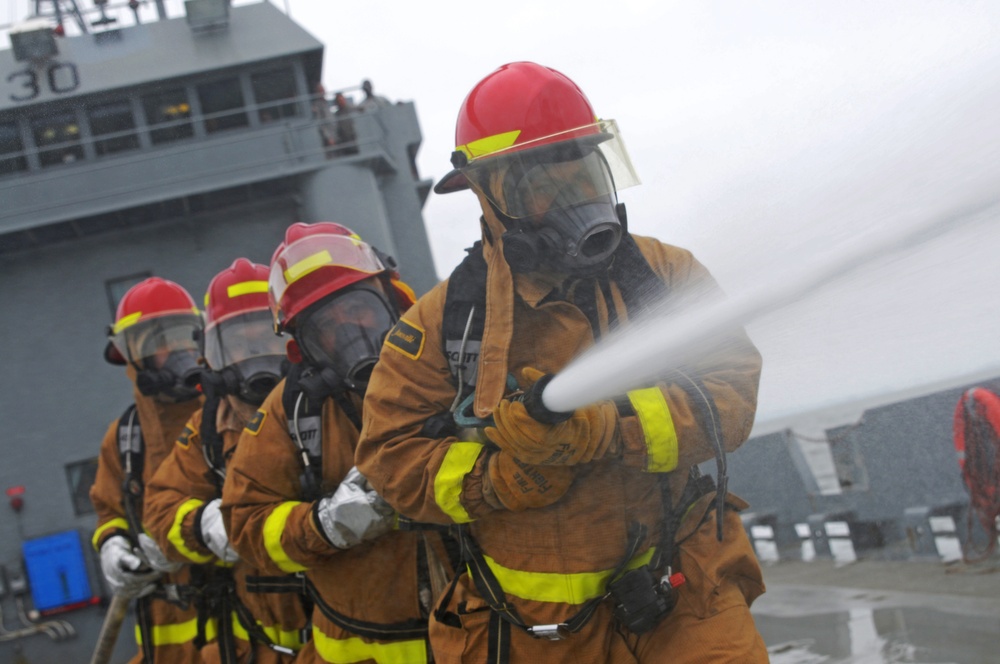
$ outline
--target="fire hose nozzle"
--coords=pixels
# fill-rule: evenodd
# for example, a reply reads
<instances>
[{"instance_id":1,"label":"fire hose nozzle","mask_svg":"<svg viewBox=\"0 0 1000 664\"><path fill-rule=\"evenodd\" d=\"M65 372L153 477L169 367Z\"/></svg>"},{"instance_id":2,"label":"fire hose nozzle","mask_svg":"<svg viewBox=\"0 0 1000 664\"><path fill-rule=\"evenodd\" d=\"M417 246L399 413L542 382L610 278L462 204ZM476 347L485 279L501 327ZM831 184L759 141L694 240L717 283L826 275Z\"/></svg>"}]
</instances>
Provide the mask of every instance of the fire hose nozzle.
<instances>
[{"instance_id":1,"label":"fire hose nozzle","mask_svg":"<svg viewBox=\"0 0 1000 664\"><path fill-rule=\"evenodd\" d=\"M546 374L531 386L520 398L530 416L537 421L544 424L553 425L566 421L572 416L573 411L563 412L553 411L546 407L543 400L543 393L546 387L556 375L554 374Z\"/></svg>"}]
</instances>

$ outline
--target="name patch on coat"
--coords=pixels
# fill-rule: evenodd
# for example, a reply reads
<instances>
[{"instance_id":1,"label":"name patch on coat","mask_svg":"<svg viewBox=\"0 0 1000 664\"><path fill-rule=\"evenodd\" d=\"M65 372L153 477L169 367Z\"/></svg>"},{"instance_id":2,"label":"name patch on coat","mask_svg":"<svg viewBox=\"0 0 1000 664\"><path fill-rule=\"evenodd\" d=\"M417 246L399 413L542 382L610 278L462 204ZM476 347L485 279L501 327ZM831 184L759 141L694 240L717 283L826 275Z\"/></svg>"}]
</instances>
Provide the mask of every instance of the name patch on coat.
<instances>
[{"instance_id":1,"label":"name patch on coat","mask_svg":"<svg viewBox=\"0 0 1000 664\"><path fill-rule=\"evenodd\" d=\"M253 435L257 435L266 418L267 413L262 410L258 410L253 417L248 423L245 428L246 431Z\"/></svg>"},{"instance_id":2,"label":"name patch on coat","mask_svg":"<svg viewBox=\"0 0 1000 664\"><path fill-rule=\"evenodd\" d=\"M411 323L401 319L392 329L386 339L385 344L414 360L418 359L422 353L424 342L424 331Z\"/></svg>"},{"instance_id":3,"label":"name patch on coat","mask_svg":"<svg viewBox=\"0 0 1000 664\"><path fill-rule=\"evenodd\" d=\"M176 443L180 446L185 449L189 447L189 439L191 435L195 433L194 429L193 429L187 424L184 429L177 439Z\"/></svg>"}]
</instances>

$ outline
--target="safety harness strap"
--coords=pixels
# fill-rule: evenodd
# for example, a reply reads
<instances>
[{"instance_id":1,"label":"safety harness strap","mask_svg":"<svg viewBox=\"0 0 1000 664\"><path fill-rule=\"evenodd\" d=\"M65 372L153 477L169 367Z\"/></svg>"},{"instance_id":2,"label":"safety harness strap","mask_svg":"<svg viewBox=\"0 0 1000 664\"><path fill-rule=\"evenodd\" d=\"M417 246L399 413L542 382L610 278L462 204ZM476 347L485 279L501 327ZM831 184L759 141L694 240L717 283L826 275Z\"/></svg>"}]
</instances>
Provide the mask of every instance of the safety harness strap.
<instances>
[{"instance_id":1,"label":"safety harness strap","mask_svg":"<svg viewBox=\"0 0 1000 664\"><path fill-rule=\"evenodd\" d=\"M302 391L299 381L305 368L302 364L294 364L287 374L282 395L282 402L288 421L289 434L300 453L302 469L300 480L304 500L311 501L320 498L320 488L322 484L322 401L311 399Z\"/></svg>"},{"instance_id":2,"label":"safety harness strap","mask_svg":"<svg viewBox=\"0 0 1000 664\"><path fill-rule=\"evenodd\" d=\"M482 242L478 241L467 251L467 255L452 273L448 281L442 325L442 349L448 359L452 376L457 385L459 374L463 385L457 386L463 399L474 390L480 345L485 332L487 266L483 256Z\"/></svg>"},{"instance_id":3,"label":"safety harness strap","mask_svg":"<svg viewBox=\"0 0 1000 664\"><path fill-rule=\"evenodd\" d=\"M518 627L532 636L542 638L557 638L557 633L577 633L587 624L602 601L607 597L607 592L587 600L573 616L559 625L539 626L529 626L520 615L515 605L509 602L501 585L490 567L477 543L468 533L467 528L459 528L460 540L462 544L463 556L467 564L470 575L478 591L490 607L491 611L508 623ZM631 523L629 530L629 542L625 556L608 577L609 582L616 579L626 568L636 555L639 547L646 535L646 528L641 523ZM446 606L454 590L458 575L455 577L446 595L438 605L442 608ZM435 617L441 622L446 622L450 619L442 614L439 610ZM553 630L551 633L540 631L547 628Z\"/></svg>"},{"instance_id":4,"label":"safety harness strap","mask_svg":"<svg viewBox=\"0 0 1000 664\"><path fill-rule=\"evenodd\" d=\"M119 420L118 431L118 447L123 474L122 495L123 507L133 543L137 543L139 534L143 532L142 525L139 516L144 488L143 478L144 460L144 441L136 407L133 402L125 411Z\"/></svg>"},{"instance_id":5,"label":"safety harness strap","mask_svg":"<svg viewBox=\"0 0 1000 664\"><path fill-rule=\"evenodd\" d=\"M213 381L203 379L201 383L205 394L200 431L200 435L206 461L210 467L211 471L210 475L218 491L221 495L225 474L224 439L217 427L218 412L222 399Z\"/></svg>"},{"instance_id":6,"label":"safety harness strap","mask_svg":"<svg viewBox=\"0 0 1000 664\"><path fill-rule=\"evenodd\" d=\"M322 595L313 583L303 574L283 576L248 576L246 582L247 591L255 593L264 592L294 592L306 595L326 618L343 629L355 635L374 640L391 641L427 638L427 623L422 619L413 619L392 623L378 623L360 620L342 614L326 603Z\"/></svg>"},{"instance_id":7,"label":"safety harness strap","mask_svg":"<svg viewBox=\"0 0 1000 664\"><path fill-rule=\"evenodd\" d=\"M136 626L141 636L141 648L143 655L143 660L145 664L152 664L154 661L153 625L151 611L151 599L149 596L140 598L136 602Z\"/></svg>"},{"instance_id":8,"label":"safety harness strap","mask_svg":"<svg viewBox=\"0 0 1000 664\"><path fill-rule=\"evenodd\" d=\"M362 637L375 640L390 641L425 639L428 633L425 620L416 618L394 623L378 623L355 619L338 612L326 603L322 595L311 581L304 577L304 582L309 596L323 615L332 622L345 630Z\"/></svg>"}]
</instances>

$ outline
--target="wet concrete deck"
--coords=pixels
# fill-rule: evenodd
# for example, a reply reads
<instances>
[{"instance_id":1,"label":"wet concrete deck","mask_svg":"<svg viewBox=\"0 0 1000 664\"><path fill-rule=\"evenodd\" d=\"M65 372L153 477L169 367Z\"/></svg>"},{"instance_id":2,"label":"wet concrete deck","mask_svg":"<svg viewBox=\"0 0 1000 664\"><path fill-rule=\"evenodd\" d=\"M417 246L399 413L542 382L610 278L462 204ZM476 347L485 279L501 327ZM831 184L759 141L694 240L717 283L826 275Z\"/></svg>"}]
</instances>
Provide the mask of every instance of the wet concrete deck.
<instances>
[{"instance_id":1,"label":"wet concrete deck","mask_svg":"<svg viewBox=\"0 0 1000 664\"><path fill-rule=\"evenodd\" d=\"M764 568L768 592L753 605L753 614L775 664L878 664L899 662L973 664L1000 663L1000 559L975 565L890 561L860 561L844 565L825 561L775 563Z\"/></svg>"}]
</instances>

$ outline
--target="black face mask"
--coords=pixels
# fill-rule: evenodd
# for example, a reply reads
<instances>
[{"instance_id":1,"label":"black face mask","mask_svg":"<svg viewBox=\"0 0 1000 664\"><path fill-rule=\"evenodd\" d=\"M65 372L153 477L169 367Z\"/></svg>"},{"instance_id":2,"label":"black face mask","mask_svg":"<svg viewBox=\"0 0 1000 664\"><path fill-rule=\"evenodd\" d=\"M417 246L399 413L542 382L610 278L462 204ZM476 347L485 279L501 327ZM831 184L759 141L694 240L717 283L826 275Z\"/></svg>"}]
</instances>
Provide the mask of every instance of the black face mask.
<instances>
[{"instance_id":1,"label":"black face mask","mask_svg":"<svg viewBox=\"0 0 1000 664\"><path fill-rule=\"evenodd\" d=\"M180 350L171 352L162 366L158 368L148 367L139 370L136 377L136 387L143 396L155 396L169 402L179 403L196 398L201 394L197 388L200 381L201 368L198 363L198 353L192 350Z\"/></svg>"},{"instance_id":2,"label":"black face mask","mask_svg":"<svg viewBox=\"0 0 1000 664\"><path fill-rule=\"evenodd\" d=\"M625 225L624 203L616 205L609 199L583 203L572 207L555 209L545 214L539 223L504 218L497 208L493 208L508 229L502 237L504 257L513 273L526 273L543 269L568 274L583 274L606 267L621 239Z\"/></svg>"},{"instance_id":3,"label":"black face mask","mask_svg":"<svg viewBox=\"0 0 1000 664\"><path fill-rule=\"evenodd\" d=\"M335 297L320 303L313 312L306 313L294 334L304 355L313 367L332 369L346 388L361 393L365 392L371 374L378 359L382 343L398 316L384 294L367 286L361 286L336 293ZM353 303L371 313L361 318L370 322L370 326L354 322L344 322L339 324L323 323L324 312L336 307L351 307ZM335 339L332 354L327 348L324 339Z\"/></svg>"},{"instance_id":4,"label":"black face mask","mask_svg":"<svg viewBox=\"0 0 1000 664\"><path fill-rule=\"evenodd\" d=\"M226 367L220 371L202 370L201 383L207 398L220 397L234 395L243 401L254 406L260 406L273 389L287 373L290 364L287 359L276 356L259 356L242 361Z\"/></svg>"}]
</instances>

